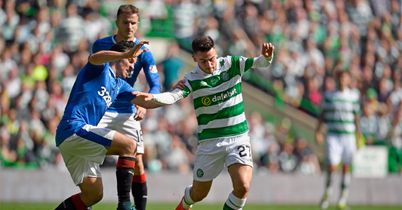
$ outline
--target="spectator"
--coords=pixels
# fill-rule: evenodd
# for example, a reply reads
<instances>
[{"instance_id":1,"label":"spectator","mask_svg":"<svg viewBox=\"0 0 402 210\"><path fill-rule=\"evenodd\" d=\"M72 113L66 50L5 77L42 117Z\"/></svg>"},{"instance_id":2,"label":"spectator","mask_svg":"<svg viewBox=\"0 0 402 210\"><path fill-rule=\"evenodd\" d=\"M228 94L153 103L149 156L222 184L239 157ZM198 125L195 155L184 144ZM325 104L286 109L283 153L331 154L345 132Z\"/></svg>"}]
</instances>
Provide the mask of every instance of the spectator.
<instances>
[{"instance_id":1,"label":"spectator","mask_svg":"<svg viewBox=\"0 0 402 210\"><path fill-rule=\"evenodd\" d=\"M320 169L319 162L317 157L312 149L308 144L307 140L301 137L297 137L295 140L294 145L294 153L297 159L296 171L303 174L316 174L320 173Z\"/></svg>"},{"instance_id":2,"label":"spectator","mask_svg":"<svg viewBox=\"0 0 402 210\"><path fill-rule=\"evenodd\" d=\"M167 55L165 59L160 65L164 76L163 89L167 91L170 90L174 82L178 80L180 72L184 64L182 59L179 56L179 51L180 49L177 43L172 43L168 48L169 50Z\"/></svg>"},{"instance_id":3,"label":"spectator","mask_svg":"<svg viewBox=\"0 0 402 210\"><path fill-rule=\"evenodd\" d=\"M284 142L282 145L282 147L280 152L278 156L278 160L279 166L282 171L286 173L293 172L296 170L297 162L297 158L294 153L294 149L293 144L292 144L289 142Z\"/></svg>"},{"instance_id":4,"label":"spectator","mask_svg":"<svg viewBox=\"0 0 402 210\"><path fill-rule=\"evenodd\" d=\"M375 114L377 114L368 106L363 106L363 111L362 115L360 119L361 131L367 145L368 144L373 144L376 138L377 128L378 124L378 120Z\"/></svg>"}]
</instances>

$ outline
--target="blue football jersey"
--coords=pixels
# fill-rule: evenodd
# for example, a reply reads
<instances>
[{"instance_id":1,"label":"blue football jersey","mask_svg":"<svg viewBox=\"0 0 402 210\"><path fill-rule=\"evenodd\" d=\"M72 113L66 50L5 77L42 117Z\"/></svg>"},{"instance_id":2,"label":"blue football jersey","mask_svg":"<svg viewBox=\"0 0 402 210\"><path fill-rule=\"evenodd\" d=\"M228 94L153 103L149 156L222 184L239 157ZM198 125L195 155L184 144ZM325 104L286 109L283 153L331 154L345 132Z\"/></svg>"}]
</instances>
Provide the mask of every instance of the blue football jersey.
<instances>
[{"instance_id":1,"label":"blue football jersey","mask_svg":"<svg viewBox=\"0 0 402 210\"><path fill-rule=\"evenodd\" d=\"M57 128L56 135L56 146L60 145L64 140L74 134L85 125L87 124L96 126L106 111L118 97L120 101L126 101L126 103L130 103L135 97L132 93L134 90L129 84L122 79L116 77L115 73L110 66L109 63L102 65L94 65L88 62L79 72L70 94L63 116Z\"/></svg>"},{"instance_id":2,"label":"blue football jersey","mask_svg":"<svg viewBox=\"0 0 402 210\"><path fill-rule=\"evenodd\" d=\"M138 56L137 61L134 65L134 68L132 74L126 80L132 87L137 79L139 72L143 69L147 82L150 88L149 93L160 93L160 84L159 77L154 59L152 54L149 49L145 45L140 49L145 51ZM128 113L135 113L136 110L133 104L129 103L125 100L121 100L118 98L107 111L109 112ZM109 36L104 38L96 40L92 47L92 54L101 50L109 50L116 42L113 36ZM138 39L136 39L134 44L137 44L141 41Z\"/></svg>"}]
</instances>

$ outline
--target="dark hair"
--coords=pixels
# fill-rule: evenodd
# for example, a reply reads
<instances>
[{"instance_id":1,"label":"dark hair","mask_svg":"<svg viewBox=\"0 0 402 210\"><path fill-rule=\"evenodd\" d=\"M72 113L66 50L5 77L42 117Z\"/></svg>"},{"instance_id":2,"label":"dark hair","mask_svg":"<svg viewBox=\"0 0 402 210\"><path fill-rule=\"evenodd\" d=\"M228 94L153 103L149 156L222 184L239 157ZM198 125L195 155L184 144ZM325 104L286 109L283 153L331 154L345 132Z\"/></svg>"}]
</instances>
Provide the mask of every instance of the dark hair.
<instances>
[{"instance_id":1,"label":"dark hair","mask_svg":"<svg viewBox=\"0 0 402 210\"><path fill-rule=\"evenodd\" d=\"M118 17L123 13L133 14L137 14L138 18L139 16L139 10L136 6L129 4L124 4L126 5L121 5L118 9L116 18L120 18Z\"/></svg>"},{"instance_id":2,"label":"dark hair","mask_svg":"<svg viewBox=\"0 0 402 210\"><path fill-rule=\"evenodd\" d=\"M335 72L335 77L336 79L340 79L342 75L343 76L345 74L349 76L350 76L350 72L346 70L342 69L336 69Z\"/></svg>"},{"instance_id":3,"label":"dark hair","mask_svg":"<svg viewBox=\"0 0 402 210\"><path fill-rule=\"evenodd\" d=\"M129 50L135 46L134 42L132 41L121 41L119 42L114 44L110 49L111 51L124 52L128 51Z\"/></svg>"},{"instance_id":4,"label":"dark hair","mask_svg":"<svg viewBox=\"0 0 402 210\"><path fill-rule=\"evenodd\" d=\"M203 37L199 37L193 40L192 45L192 47L193 53L200 52L206 52L213 48L214 46L214 42L210 36L201 36Z\"/></svg>"}]
</instances>

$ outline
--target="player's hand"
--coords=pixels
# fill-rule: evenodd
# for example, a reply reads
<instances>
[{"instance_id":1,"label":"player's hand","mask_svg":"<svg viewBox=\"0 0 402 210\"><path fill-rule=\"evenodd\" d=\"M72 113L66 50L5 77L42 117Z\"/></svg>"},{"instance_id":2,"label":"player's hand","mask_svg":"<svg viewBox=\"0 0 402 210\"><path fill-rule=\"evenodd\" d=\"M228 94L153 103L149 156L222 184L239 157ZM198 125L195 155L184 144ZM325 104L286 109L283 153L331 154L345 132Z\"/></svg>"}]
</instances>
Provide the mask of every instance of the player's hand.
<instances>
[{"instance_id":1,"label":"player's hand","mask_svg":"<svg viewBox=\"0 0 402 210\"><path fill-rule=\"evenodd\" d=\"M275 48L273 44L271 43L263 43L262 48L261 54L267 59L271 59L273 56L274 50Z\"/></svg>"},{"instance_id":2,"label":"player's hand","mask_svg":"<svg viewBox=\"0 0 402 210\"><path fill-rule=\"evenodd\" d=\"M145 101L150 101L154 98L152 94L143 92L133 92L133 95L137 97L135 98L137 98L141 100L147 102Z\"/></svg>"},{"instance_id":3,"label":"player's hand","mask_svg":"<svg viewBox=\"0 0 402 210\"><path fill-rule=\"evenodd\" d=\"M134 116L134 119L138 121L143 120L146 114L146 112L147 110L144 108L140 106L136 105L136 112Z\"/></svg>"},{"instance_id":4,"label":"player's hand","mask_svg":"<svg viewBox=\"0 0 402 210\"><path fill-rule=\"evenodd\" d=\"M129 51L128 52L127 57L129 58L136 59L138 55L139 56L143 51L141 49L145 44L149 44L149 41L142 41L136 45Z\"/></svg>"},{"instance_id":5,"label":"player's hand","mask_svg":"<svg viewBox=\"0 0 402 210\"><path fill-rule=\"evenodd\" d=\"M183 79L179 81L171 88L174 89L178 89L183 90L185 87L185 80Z\"/></svg>"},{"instance_id":6,"label":"player's hand","mask_svg":"<svg viewBox=\"0 0 402 210\"><path fill-rule=\"evenodd\" d=\"M315 132L315 140L318 145L319 145L323 144L324 140L324 135L320 132Z\"/></svg>"}]
</instances>

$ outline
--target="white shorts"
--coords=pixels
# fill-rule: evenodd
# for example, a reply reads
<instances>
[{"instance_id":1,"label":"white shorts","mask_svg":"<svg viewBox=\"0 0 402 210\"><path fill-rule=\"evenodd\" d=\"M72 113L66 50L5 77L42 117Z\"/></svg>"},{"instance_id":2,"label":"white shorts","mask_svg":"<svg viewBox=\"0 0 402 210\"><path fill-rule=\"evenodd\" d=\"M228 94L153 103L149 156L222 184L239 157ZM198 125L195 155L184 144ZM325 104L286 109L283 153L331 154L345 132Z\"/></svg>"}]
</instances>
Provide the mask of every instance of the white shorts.
<instances>
[{"instance_id":1,"label":"white shorts","mask_svg":"<svg viewBox=\"0 0 402 210\"><path fill-rule=\"evenodd\" d=\"M253 167L253 163L252 159L250 139L248 135L239 136L215 140L208 140L200 143L197 148L195 161L194 164L193 179L197 181L210 181L217 177L222 170L224 166L229 167L229 166L237 163Z\"/></svg>"},{"instance_id":2,"label":"white shorts","mask_svg":"<svg viewBox=\"0 0 402 210\"><path fill-rule=\"evenodd\" d=\"M353 159L353 156L356 150L356 139L354 135L327 135L325 148L326 156L327 163L331 165L338 165L342 160L342 163L347 164L351 164Z\"/></svg>"},{"instance_id":3,"label":"white shorts","mask_svg":"<svg viewBox=\"0 0 402 210\"><path fill-rule=\"evenodd\" d=\"M62 142L59 148L66 166L73 180L76 185L82 183L85 177L101 177L100 166L103 162L107 151L106 146L110 146L112 141L115 134L115 131L105 128L99 128L95 126L85 125L82 129Z\"/></svg>"},{"instance_id":4,"label":"white shorts","mask_svg":"<svg viewBox=\"0 0 402 210\"><path fill-rule=\"evenodd\" d=\"M108 128L119 132L126 135L135 140L136 140L137 144L137 151L136 149L137 154L144 154L144 148L143 137L140 122L134 119L134 114L132 113L124 113L110 112L106 112L98 124L98 127L103 128Z\"/></svg>"}]
</instances>

